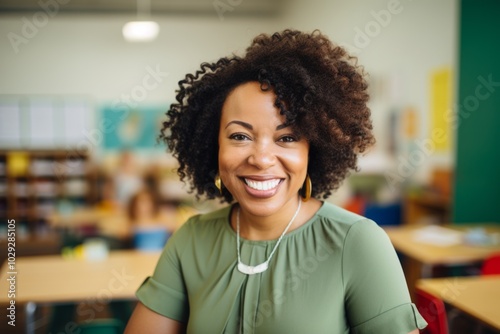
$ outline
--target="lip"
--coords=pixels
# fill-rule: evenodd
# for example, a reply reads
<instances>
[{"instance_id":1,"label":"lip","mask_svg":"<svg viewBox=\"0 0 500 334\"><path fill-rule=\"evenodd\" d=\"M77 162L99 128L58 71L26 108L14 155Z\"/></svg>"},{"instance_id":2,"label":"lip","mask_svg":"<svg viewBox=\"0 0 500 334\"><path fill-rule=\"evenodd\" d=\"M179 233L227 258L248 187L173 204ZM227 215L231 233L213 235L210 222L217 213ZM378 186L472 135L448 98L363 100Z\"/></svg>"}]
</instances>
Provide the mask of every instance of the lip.
<instances>
[{"instance_id":1,"label":"lip","mask_svg":"<svg viewBox=\"0 0 500 334\"><path fill-rule=\"evenodd\" d=\"M241 176L240 179L243 184L245 189L248 194L254 197L259 198L269 198L275 195L279 190L285 178L269 175L248 175L246 176ZM245 182L245 178L250 179L256 181L264 181L278 179L280 180L277 186L274 188L266 190L259 190L252 188Z\"/></svg>"},{"instance_id":2,"label":"lip","mask_svg":"<svg viewBox=\"0 0 500 334\"><path fill-rule=\"evenodd\" d=\"M285 178L274 175L242 175L241 174L240 179L249 179L257 181L263 181L275 179L279 179L281 180Z\"/></svg>"}]
</instances>

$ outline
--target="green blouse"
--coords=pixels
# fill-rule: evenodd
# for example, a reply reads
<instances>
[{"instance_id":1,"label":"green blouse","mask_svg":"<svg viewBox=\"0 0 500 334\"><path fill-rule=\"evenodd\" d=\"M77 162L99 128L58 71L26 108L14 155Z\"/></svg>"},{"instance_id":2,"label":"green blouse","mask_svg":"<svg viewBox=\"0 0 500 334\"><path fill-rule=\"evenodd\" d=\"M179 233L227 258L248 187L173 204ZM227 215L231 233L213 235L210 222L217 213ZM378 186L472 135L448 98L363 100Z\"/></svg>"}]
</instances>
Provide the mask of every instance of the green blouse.
<instances>
[{"instance_id":1,"label":"green blouse","mask_svg":"<svg viewBox=\"0 0 500 334\"><path fill-rule=\"evenodd\" d=\"M317 213L305 224L285 235L265 272L250 276L240 273L237 268L236 234L229 224L230 207L189 219L169 240L162 254L152 277L147 278L137 292L138 299L150 309L165 316L188 324L187 333L316 333L363 333L406 334L417 328L424 328L426 323L410 300L404 276L396 254L385 232L372 221L354 214L328 203L324 203ZM253 241L241 239L241 257L243 264L256 265L265 262L277 241Z\"/></svg>"}]
</instances>

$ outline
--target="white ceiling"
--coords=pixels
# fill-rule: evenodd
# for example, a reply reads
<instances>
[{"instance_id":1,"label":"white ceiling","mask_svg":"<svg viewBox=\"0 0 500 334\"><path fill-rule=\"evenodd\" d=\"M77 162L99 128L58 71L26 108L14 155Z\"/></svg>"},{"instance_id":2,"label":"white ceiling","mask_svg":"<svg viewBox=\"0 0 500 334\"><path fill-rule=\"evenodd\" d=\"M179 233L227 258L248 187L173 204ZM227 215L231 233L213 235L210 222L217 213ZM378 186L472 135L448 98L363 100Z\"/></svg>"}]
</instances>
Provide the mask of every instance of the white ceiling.
<instances>
[{"instance_id":1,"label":"white ceiling","mask_svg":"<svg viewBox=\"0 0 500 334\"><path fill-rule=\"evenodd\" d=\"M275 15L279 14L289 0L150 0L151 6L151 14L158 14L214 14L215 6L219 6L219 10L227 9L237 15ZM43 10L39 3L59 3L58 11L64 12L81 13L129 13L137 11L137 3L142 1L132 0L57 0L52 1L26 0L2 0L0 3L0 13L17 12L34 12ZM231 8L235 9L239 10L231 10Z\"/></svg>"}]
</instances>

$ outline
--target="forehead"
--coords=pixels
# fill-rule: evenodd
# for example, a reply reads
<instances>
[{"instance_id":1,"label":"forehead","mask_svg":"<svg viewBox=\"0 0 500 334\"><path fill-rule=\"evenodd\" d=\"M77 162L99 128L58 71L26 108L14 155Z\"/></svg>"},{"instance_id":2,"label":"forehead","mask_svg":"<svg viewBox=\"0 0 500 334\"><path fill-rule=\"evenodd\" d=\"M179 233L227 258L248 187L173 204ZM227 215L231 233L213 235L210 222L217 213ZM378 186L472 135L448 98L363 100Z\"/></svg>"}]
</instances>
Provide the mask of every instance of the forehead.
<instances>
[{"instance_id":1,"label":"forehead","mask_svg":"<svg viewBox=\"0 0 500 334\"><path fill-rule=\"evenodd\" d=\"M238 119L246 121L253 121L252 123L266 122L269 123L282 123L285 121L285 117L281 115L279 110L274 104L276 99L276 95L272 90L262 91L259 82L249 82L240 85L233 89L227 96L222 108L221 122L230 122L231 120Z\"/></svg>"}]
</instances>

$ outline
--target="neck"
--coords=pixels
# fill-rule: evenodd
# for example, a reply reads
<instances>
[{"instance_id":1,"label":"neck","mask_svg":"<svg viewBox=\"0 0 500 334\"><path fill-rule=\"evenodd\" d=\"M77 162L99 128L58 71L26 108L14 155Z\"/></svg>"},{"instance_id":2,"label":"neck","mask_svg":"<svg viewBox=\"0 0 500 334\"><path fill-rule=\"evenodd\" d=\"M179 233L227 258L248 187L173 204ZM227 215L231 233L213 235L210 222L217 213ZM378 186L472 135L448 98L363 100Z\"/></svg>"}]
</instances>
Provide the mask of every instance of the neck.
<instances>
[{"instance_id":1,"label":"neck","mask_svg":"<svg viewBox=\"0 0 500 334\"><path fill-rule=\"evenodd\" d=\"M293 217L298 208L300 199L298 197L287 202L278 212L268 216L256 216L241 207L237 208L240 210L240 237L250 240L273 240L279 238L282 233ZM299 216L297 216L288 231L293 230L299 220ZM234 219L231 220L236 223L236 215L234 215ZM236 224L233 225L236 230Z\"/></svg>"}]
</instances>

